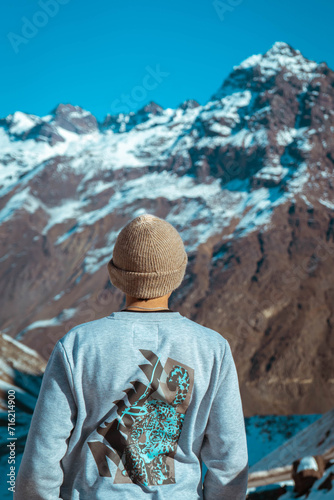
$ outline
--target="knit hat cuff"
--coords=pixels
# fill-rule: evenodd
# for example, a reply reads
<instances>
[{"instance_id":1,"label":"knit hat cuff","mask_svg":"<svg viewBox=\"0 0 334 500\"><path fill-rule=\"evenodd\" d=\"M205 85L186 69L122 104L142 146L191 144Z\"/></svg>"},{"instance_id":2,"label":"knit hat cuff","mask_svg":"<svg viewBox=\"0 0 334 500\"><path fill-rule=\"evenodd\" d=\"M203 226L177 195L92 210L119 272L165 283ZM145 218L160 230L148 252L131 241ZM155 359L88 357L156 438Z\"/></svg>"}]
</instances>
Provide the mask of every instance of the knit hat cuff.
<instances>
[{"instance_id":1,"label":"knit hat cuff","mask_svg":"<svg viewBox=\"0 0 334 500\"><path fill-rule=\"evenodd\" d=\"M183 262L179 268L167 271L145 272L128 271L117 267L114 263L113 258L110 259L107 266L111 283L116 287L120 289L125 293L133 297L140 298L153 298L163 296L176 289L182 282L188 260L187 254L185 252Z\"/></svg>"}]
</instances>

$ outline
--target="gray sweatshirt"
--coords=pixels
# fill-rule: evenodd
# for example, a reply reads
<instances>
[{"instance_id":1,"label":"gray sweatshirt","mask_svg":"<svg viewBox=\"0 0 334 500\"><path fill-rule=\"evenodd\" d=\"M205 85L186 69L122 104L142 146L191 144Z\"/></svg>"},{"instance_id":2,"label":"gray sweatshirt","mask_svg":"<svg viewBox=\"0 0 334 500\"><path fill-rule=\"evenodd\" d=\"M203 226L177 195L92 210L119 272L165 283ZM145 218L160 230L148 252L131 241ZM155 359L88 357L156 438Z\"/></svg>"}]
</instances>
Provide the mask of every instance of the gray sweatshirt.
<instances>
[{"instance_id":1,"label":"gray sweatshirt","mask_svg":"<svg viewBox=\"0 0 334 500\"><path fill-rule=\"evenodd\" d=\"M236 369L228 341L216 331L200 325L176 312L151 312L117 311L106 317L76 326L56 343L46 368L18 473L14 500L69 500L140 499L193 500L197 499L218 500L245 500L248 475L248 457L244 419ZM208 468L202 488L202 460Z\"/></svg>"}]
</instances>

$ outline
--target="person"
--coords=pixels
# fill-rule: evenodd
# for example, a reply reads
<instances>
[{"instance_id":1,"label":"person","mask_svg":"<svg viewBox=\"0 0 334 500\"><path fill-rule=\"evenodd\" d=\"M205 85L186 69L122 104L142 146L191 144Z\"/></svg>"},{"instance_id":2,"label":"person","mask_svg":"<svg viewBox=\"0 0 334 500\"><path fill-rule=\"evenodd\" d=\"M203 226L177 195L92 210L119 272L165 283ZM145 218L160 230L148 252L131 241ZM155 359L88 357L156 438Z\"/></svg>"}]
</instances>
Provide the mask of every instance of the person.
<instances>
[{"instance_id":1,"label":"person","mask_svg":"<svg viewBox=\"0 0 334 500\"><path fill-rule=\"evenodd\" d=\"M168 307L168 300L172 292L178 288L183 280L188 260L182 238L172 224L151 214L143 214L130 221L118 234L112 256L107 266L111 283L125 293L125 307L105 317L76 326L59 339L53 349L44 374L16 482L15 500L94 499L170 499L245 500L248 474L248 456L245 427L237 373L229 342L219 333L195 322ZM208 468L202 485L203 462Z\"/></svg>"}]
</instances>

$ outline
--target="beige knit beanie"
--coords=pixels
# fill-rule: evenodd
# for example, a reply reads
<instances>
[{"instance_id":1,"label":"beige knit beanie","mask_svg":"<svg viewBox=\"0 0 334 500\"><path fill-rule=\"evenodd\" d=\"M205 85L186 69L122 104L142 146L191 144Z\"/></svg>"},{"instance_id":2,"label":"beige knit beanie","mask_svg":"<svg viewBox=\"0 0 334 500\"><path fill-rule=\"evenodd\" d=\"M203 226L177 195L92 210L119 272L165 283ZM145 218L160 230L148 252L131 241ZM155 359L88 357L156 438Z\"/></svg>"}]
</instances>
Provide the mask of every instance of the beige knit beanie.
<instances>
[{"instance_id":1,"label":"beige knit beanie","mask_svg":"<svg viewBox=\"0 0 334 500\"><path fill-rule=\"evenodd\" d=\"M181 236L171 224L153 215L143 214L129 222L121 231L118 236L115 244L112 257L107 266L111 284L133 297L145 299L160 297L165 295L179 287L183 279L188 259Z\"/></svg>"}]
</instances>

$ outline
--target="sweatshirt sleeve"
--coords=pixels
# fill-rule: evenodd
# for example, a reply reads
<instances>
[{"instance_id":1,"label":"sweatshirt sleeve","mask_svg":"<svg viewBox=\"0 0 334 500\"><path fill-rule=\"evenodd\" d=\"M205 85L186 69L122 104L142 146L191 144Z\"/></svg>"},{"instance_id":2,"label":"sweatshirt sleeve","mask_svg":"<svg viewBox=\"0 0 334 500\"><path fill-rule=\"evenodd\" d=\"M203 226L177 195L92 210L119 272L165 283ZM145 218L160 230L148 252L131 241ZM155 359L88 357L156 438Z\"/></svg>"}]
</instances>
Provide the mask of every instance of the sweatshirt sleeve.
<instances>
[{"instance_id":1,"label":"sweatshirt sleeve","mask_svg":"<svg viewBox=\"0 0 334 500\"><path fill-rule=\"evenodd\" d=\"M21 463L18 472L14 496L14 500L52 500L60 498L60 487L63 482L63 472L61 464L61 460L67 452L68 439L75 424L77 408L73 393L73 383L71 369L62 343L58 341L53 349L44 373L39 394L32 418L27 438Z\"/></svg>"},{"instance_id":2,"label":"sweatshirt sleeve","mask_svg":"<svg viewBox=\"0 0 334 500\"><path fill-rule=\"evenodd\" d=\"M216 394L213 401L206 429L201 451L201 458L208 469L204 479L203 494L204 500L245 500L246 496L248 476L248 453L244 418L236 368L229 343L225 338L226 344Z\"/></svg>"}]
</instances>

